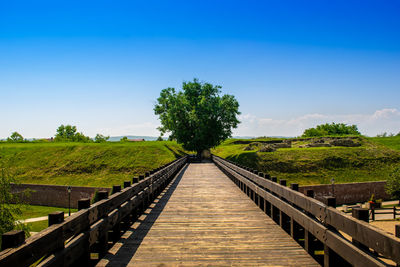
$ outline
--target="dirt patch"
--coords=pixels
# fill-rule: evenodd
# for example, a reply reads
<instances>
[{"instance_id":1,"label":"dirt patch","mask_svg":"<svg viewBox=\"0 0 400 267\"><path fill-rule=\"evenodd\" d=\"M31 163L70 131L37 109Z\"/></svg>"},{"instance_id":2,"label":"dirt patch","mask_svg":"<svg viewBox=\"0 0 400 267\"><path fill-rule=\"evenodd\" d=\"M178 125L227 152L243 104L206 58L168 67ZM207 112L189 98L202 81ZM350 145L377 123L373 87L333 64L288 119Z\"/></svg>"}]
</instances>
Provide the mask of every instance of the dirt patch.
<instances>
[{"instance_id":1,"label":"dirt patch","mask_svg":"<svg viewBox=\"0 0 400 267\"><path fill-rule=\"evenodd\" d=\"M370 222L370 224L378 228L379 228L384 231L392 234L395 235L395 225L400 224L400 221L398 220L394 221L374 221Z\"/></svg>"}]
</instances>

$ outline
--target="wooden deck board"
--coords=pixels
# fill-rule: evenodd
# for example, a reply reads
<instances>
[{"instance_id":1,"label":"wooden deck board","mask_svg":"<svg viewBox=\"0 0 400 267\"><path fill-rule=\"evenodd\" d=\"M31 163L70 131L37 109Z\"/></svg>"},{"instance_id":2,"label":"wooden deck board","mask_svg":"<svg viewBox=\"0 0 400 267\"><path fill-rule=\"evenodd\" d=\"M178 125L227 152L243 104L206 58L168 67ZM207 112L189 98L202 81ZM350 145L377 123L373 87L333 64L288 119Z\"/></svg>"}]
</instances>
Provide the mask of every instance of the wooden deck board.
<instances>
[{"instance_id":1,"label":"wooden deck board","mask_svg":"<svg viewBox=\"0 0 400 267\"><path fill-rule=\"evenodd\" d=\"M123 266L127 265L144 266L168 266L172 265L187 266L209 265L218 266L229 266L233 265L248 266L262 265L283 266L319 266L305 250L299 245L266 215L244 194L212 163L189 164L183 175L177 177L174 181L140 218L109 251L107 255L99 262L97 266Z\"/></svg>"}]
</instances>

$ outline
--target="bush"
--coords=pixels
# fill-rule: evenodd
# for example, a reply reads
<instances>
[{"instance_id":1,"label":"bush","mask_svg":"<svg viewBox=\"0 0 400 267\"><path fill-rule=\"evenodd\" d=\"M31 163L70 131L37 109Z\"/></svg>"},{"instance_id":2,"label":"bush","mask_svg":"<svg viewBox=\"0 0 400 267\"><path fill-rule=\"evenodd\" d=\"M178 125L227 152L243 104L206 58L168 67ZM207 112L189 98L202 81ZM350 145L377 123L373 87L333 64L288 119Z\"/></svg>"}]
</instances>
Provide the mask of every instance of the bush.
<instances>
[{"instance_id":1,"label":"bush","mask_svg":"<svg viewBox=\"0 0 400 267\"><path fill-rule=\"evenodd\" d=\"M7 142L23 142L24 140L22 136L22 135L17 132L13 132L10 137L7 138Z\"/></svg>"},{"instance_id":2,"label":"bush","mask_svg":"<svg viewBox=\"0 0 400 267\"><path fill-rule=\"evenodd\" d=\"M107 142L107 141L110 137L111 136L106 136L99 134L97 134L94 140L96 143L102 143Z\"/></svg>"},{"instance_id":3,"label":"bush","mask_svg":"<svg viewBox=\"0 0 400 267\"><path fill-rule=\"evenodd\" d=\"M21 214L21 205L19 199L16 195L11 193L11 188L10 184L15 181L10 174L6 165L5 161L1 154L0 156L0 211L0 236L4 233L16 229L24 231L26 236L29 237L29 228L24 224L17 221L16 216ZM9 205L13 203L17 203L17 205ZM0 248L1 246L1 238L0 240Z\"/></svg>"},{"instance_id":4,"label":"bush","mask_svg":"<svg viewBox=\"0 0 400 267\"><path fill-rule=\"evenodd\" d=\"M77 132L77 130L76 126L66 125L62 125L57 128L57 132L54 141L59 142L82 142L86 143L88 142L92 142L92 140L87 136L86 136L82 133Z\"/></svg>"},{"instance_id":5,"label":"bush","mask_svg":"<svg viewBox=\"0 0 400 267\"><path fill-rule=\"evenodd\" d=\"M95 190L95 192L92 198L91 203L93 204L99 201L99 195L98 190Z\"/></svg>"},{"instance_id":6,"label":"bush","mask_svg":"<svg viewBox=\"0 0 400 267\"><path fill-rule=\"evenodd\" d=\"M385 188L387 193L392 196L393 199L399 199L400 201L400 167L396 167L389 175L389 177L387 180L386 188Z\"/></svg>"},{"instance_id":7,"label":"bush","mask_svg":"<svg viewBox=\"0 0 400 267\"><path fill-rule=\"evenodd\" d=\"M330 124L326 123L326 124L319 125L314 128L310 128L305 130L302 136L303 137L315 137L328 136L335 135L333 136L354 135L361 135L356 125L347 125L343 123L334 123Z\"/></svg>"}]
</instances>

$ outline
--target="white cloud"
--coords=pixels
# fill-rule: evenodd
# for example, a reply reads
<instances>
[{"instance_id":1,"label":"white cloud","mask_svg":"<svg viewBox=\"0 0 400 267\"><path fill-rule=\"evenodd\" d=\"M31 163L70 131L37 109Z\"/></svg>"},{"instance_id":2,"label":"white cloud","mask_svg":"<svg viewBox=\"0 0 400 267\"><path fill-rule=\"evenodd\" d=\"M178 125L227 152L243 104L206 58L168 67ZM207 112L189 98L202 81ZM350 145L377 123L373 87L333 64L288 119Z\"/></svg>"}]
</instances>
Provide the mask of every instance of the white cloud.
<instances>
[{"instance_id":1,"label":"white cloud","mask_svg":"<svg viewBox=\"0 0 400 267\"><path fill-rule=\"evenodd\" d=\"M358 114L336 115L318 114L320 113L307 114L297 117L285 120L270 118L260 118L251 114L244 114L239 117L241 123L238 128L234 130L234 135L245 136L300 136L306 128L314 127L319 124L335 122L337 123L356 124L361 132L362 133L369 136L374 136L382 132L395 133L400 132L400 111L395 108L386 108L384 109L378 110L371 114Z\"/></svg>"}]
</instances>

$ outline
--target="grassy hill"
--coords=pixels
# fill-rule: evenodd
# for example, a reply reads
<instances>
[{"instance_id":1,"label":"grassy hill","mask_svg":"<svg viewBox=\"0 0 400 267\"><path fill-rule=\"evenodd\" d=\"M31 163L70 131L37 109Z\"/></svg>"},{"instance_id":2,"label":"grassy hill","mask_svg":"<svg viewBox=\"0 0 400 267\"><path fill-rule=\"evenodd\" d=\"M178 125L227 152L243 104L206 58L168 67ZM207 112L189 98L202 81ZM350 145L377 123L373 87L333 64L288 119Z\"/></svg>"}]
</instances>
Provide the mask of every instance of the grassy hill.
<instances>
[{"instance_id":1,"label":"grassy hill","mask_svg":"<svg viewBox=\"0 0 400 267\"><path fill-rule=\"evenodd\" d=\"M389 148L400 151L400 136L395 136L391 137L376 137L368 138L372 141L383 145Z\"/></svg>"},{"instance_id":2,"label":"grassy hill","mask_svg":"<svg viewBox=\"0 0 400 267\"><path fill-rule=\"evenodd\" d=\"M286 179L290 183L298 183L302 185L313 184L325 184L330 183L331 178L334 178L336 183L340 183L362 181L372 181L385 180L388 175L394 166L400 165L400 138L395 137L382 139L360 137L355 140L361 144L357 147L342 147L338 146L328 147L304 147L309 143L317 141L319 139L307 139L303 140L293 139L291 148L280 148L273 152L258 152L259 148L267 142L280 139L267 139L237 140L231 139L226 141L211 152L217 155L232 160L249 167L268 173L281 179Z\"/></svg>"},{"instance_id":3,"label":"grassy hill","mask_svg":"<svg viewBox=\"0 0 400 267\"><path fill-rule=\"evenodd\" d=\"M109 187L116 184L120 184L125 180L131 180L132 177L146 172L171 161L185 153L181 146L175 142L161 141L163 142L152 141L146 142L112 143L114 142L99 143L0 143L0 152L1 162L6 164L12 175L16 178L18 182L25 183L69 185L90 186Z\"/></svg>"}]
</instances>

